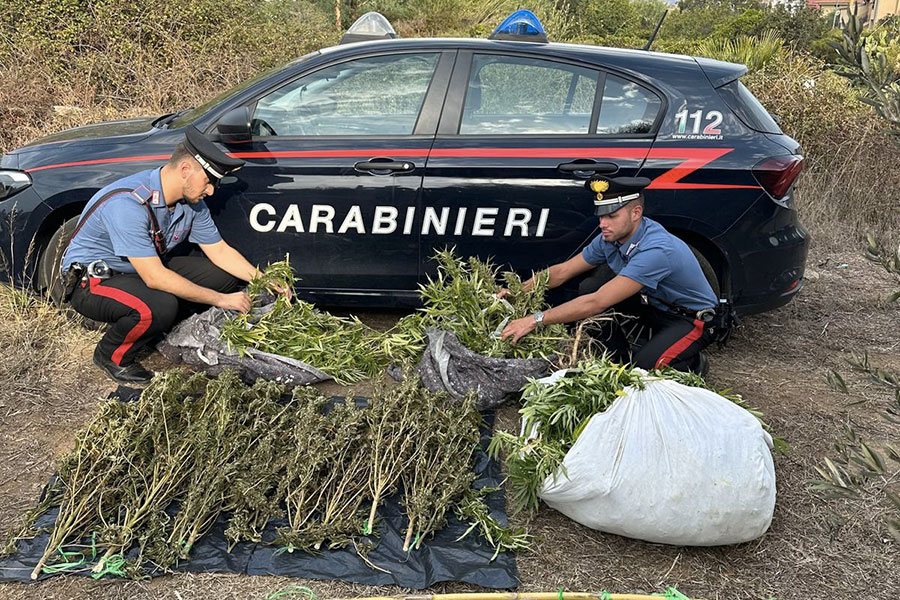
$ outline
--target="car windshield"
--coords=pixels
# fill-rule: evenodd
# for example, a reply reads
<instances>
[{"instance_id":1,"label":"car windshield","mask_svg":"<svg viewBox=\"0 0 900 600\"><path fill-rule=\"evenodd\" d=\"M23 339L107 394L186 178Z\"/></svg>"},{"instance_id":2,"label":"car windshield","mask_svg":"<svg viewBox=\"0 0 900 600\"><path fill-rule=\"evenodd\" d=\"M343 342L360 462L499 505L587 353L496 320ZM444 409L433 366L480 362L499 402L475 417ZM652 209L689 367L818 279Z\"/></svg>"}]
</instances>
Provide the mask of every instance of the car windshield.
<instances>
[{"instance_id":1,"label":"car windshield","mask_svg":"<svg viewBox=\"0 0 900 600\"><path fill-rule=\"evenodd\" d=\"M236 86L225 91L198 107L191 109L178 117L170 123L169 127L175 129L181 128L191 123L204 114L210 109L215 106L238 94L262 79L286 67L292 66L305 61L321 53L318 51L314 51L291 61L284 65L274 67L260 73Z\"/></svg>"}]
</instances>

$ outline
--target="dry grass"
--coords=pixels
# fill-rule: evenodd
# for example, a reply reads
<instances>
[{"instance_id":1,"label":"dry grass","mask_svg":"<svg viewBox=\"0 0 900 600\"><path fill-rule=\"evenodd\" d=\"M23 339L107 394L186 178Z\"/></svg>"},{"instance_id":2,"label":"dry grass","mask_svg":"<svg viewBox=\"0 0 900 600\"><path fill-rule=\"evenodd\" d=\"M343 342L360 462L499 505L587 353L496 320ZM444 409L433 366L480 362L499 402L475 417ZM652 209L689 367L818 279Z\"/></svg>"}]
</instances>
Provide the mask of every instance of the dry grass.
<instances>
[{"instance_id":1,"label":"dry grass","mask_svg":"<svg viewBox=\"0 0 900 600\"><path fill-rule=\"evenodd\" d=\"M139 92L124 90L117 94L106 93L97 89L95 69L116 67L104 63L104 57L95 56L83 73L74 74L63 82L37 50L20 49L10 59L0 61L0 152L11 150L37 138L73 127L110 120L161 114L200 104L217 93L231 87L254 73L258 65L246 58L230 61L228 70L217 71L211 67L218 63L221 57L189 55L186 49L173 65L163 68L156 64L153 55L139 52L132 63L121 67L128 72L128 78L142 82ZM197 64L211 66L199 70Z\"/></svg>"},{"instance_id":2,"label":"dry grass","mask_svg":"<svg viewBox=\"0 0 900 600\"><path fill-rule=\"evenodd\" d=\"M34 501L52 469L52 462L73 443L73 426L79 426L94 411L96 398L113 388L98 378L91 363L91 353L99 335L94 332L88 332L64 318L50 305L21 290L15 290L3 285L0 289L0 345L3 354L0 363L0 460L0 530L5 530L15 525Z\"/></svg>"},{"instance_id":3,"label":"dry grass","mask_svg":"<svg viewBox=\"0 0 900 600\"><path fill-rule=\"evenodd\" d=\"M39 55L30 54L23 48L21 55L0 62L0 151L11 150L37 138L69 128L91 123L152 113L149 106L118 106L107 103L98 103L88 76L63 87L53 81L53 75Z\"/></svg>"}]
</instances>

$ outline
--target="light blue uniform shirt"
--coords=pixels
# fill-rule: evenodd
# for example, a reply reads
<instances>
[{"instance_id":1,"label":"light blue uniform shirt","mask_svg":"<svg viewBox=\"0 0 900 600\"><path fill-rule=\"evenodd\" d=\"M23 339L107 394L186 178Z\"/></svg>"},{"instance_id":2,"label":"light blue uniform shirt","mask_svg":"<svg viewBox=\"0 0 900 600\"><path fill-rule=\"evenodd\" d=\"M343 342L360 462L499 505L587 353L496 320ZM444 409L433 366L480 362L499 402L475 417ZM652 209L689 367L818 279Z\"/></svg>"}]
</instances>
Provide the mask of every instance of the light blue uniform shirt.
<instances>
[{"instance_id":1,"label":"light blue uniform shirt","mask_svg":"<svg viewBox=\"0 0 900 600\"><path fill-rule=\"evenodd\" d=\"M656 308L669 312L675 312L660 300L694 311L716 307L718 301L696 258L685 243L665 230L660 224L644 216L631 238L622 243L605 242L600 234L582 252L582 256L587 263L594 265L607 264L615 274L624 276L644 286L640 293L647 295L649 303Z\"/></svg>"},{"instance_id":2,"label":"light blue uniform shirt","mask_svg":"<svg viewBox=\"0 0 900 600\"><path fill-rule=\"evenodd\" d=\"M73 239L63 257L62 266L64 272L74 261L86 264L98 259L103 259L111 269L125 273L135 273L134 268L125 257L149 257L158 256L150 234L151 224L147 208L141 204L142 200L147 202L155 214L160 228L165 234L168 250L187 239L197 244L214 244L222 239L212 219L207 206L203 201L193 205L185 202L178 202L171 210L165 205L160 176L160 168L140 172L116 181L97 192L86 205L81 218L92 205L109 191L120 188L130 190L115 194L92 213Z\"/></svg>"}]
</instances>

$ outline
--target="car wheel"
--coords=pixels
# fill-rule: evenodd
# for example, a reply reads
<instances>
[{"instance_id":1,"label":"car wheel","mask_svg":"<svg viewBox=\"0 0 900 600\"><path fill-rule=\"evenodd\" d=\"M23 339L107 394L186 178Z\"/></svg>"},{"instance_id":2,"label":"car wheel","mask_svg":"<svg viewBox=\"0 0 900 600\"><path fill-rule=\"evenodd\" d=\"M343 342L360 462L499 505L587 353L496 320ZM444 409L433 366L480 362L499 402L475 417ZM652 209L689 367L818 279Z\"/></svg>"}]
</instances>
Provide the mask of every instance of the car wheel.
<instances>
[{"instance_id":1,"label":"car wheel","mask_svg":"<svg viewBox=\"0 0 900 600\"><path fill-rule=\"evenodd\" d=\"M63 291L60 279L60 263L64 252L72 236L80 217L74 217L67 220L55 231L42 251L39 259L37 287L40 292L44 294L47 299L57 307L61 307Z\"/></svg>"},{"instance_id":2,"label":"car wheel","mask_svg":"<svg viewBox=\"0 0 900 600\"><path fill-rule=\"evenodd\" d=\"M701 252L689 244L688 246L698 261L699 264L704 275L712 288L716 298L721 298L721 290L719 281L715 270L712 265Z\"/></svg>"},{"instance_id":3,"label":"car wheel","mask_svg":"<svg viewBox=\"0 0 900 600\"><path fill-rule=\"evenodd\" d=\"M63 287L60 278L61 260L81 216L66 220L54 233L41 253L38 265L38 291L57 308L64 309L63 313L66 317L80 322L87 330L101 330L106 324L82 316L69 306L64 308L63 295Z\"/></svg>"}]
</instances>

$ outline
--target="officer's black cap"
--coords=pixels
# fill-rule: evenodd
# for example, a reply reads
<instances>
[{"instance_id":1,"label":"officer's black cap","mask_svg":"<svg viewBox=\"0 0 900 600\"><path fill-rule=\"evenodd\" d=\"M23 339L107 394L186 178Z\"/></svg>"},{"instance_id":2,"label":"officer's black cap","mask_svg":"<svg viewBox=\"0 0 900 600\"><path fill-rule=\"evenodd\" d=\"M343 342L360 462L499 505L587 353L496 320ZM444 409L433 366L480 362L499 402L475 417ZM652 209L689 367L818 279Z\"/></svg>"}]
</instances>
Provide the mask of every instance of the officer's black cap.
<instances>
[{"instance_id":1,"label":"officer's black cap","mask_svg":"<svg viewBox=\"0 0 900 600\"><path fill-rule=\"evenodd\" d=\"M595 208L595 215L599 217L612 214L630 202L639 198L643 190L651 183L650 179L643 177L623 177L611 178L599 176L595 176L584 185L596 195L594 200Z\"/></svg>"},{"instance_id":2,"label":"officer's black cap","mask_svg":"<svg viewBox=\"0 0 900 600\"><path fill-rule=\"evenodd\" d=\"M245 164L243 160L233 158L224 153L195 127L191 125L186 128L184 144L188 151L201 166L206 173L210 182L215 185L226 175L237 170Z\"/></svg>"}]
</instances>

